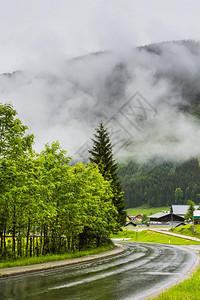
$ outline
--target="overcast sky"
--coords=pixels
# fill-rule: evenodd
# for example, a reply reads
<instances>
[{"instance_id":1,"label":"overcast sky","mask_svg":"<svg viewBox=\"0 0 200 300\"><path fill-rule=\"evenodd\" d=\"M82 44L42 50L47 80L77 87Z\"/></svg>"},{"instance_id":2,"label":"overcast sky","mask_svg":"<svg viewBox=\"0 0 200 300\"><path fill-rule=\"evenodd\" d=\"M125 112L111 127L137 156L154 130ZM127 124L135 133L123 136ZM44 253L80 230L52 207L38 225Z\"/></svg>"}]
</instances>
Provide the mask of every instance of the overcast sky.
<instances>
[{"instance_id":1,"label":"overcast sky","mask_svg":"<svg viewBox=\"0 0 200 300\"><path fill-rule=\"evenodd\" d=\"M130 48L140 45L169 40L190 39L194 39L199 40L200 18L199 19L200 1L196 0L102 0L0 0L0 73L5 72L12 72L13 70L25 68L29 63L34 64L41 60L50 59L57 57L69 58L85 54L96 51L105 50L125 51Z\"/></svg>"}]
</instances>

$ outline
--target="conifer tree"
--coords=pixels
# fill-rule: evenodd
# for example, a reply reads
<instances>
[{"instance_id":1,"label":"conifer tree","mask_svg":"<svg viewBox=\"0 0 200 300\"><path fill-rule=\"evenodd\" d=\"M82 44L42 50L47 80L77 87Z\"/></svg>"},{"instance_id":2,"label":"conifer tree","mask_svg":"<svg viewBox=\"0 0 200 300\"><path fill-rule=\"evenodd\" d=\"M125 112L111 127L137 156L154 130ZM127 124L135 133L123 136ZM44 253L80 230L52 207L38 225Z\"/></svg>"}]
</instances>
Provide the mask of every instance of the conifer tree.
<instances>
[{"instance_id":1,"label":"conifer tree","mask_svg":"<svg viewBox=\"0 0 200 300\"><path fill-rule=\"evenodd\" d=\"M93 146L91 150L89 150L90 155L89 159L91 163L96 163L98 166L101 173L106 180L110 181L111 187L112 187L113 197L112 201L116 208L118 212L118 222L121 226L125 224L126 218L125 206L125 202L122 190L121 183L118 177L118 166L114 159L113 155L112 146L110 139L109 134L107 130L102 123L100 123L94 135L94 139L92 139L93 142Z\"/></svg>"}]
</instances>

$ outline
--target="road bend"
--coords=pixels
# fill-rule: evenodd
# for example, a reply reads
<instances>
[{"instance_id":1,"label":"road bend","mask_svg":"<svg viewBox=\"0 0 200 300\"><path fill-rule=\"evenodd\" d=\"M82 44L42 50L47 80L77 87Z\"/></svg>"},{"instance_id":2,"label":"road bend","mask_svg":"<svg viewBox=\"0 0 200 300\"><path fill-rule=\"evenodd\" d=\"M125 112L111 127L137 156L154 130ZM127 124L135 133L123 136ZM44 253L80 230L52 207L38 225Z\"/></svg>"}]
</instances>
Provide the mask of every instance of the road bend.
<instances>
[{"instance_id":1,"label":"road bend","mask_svg":"<svg viewBox=\"0 0 200 300\"><path fill-rule=\"evenodd\" d=\"M177 246L158 244L127 242L119 242L127 247L127 251L114 257L104 258L99 261L95 261L85 264L77 265L60 269L46 271L35 274L4 279L0 279L0 299L13 299L20 300L24 299L53 300L57 299L82 300L118 300L144 299L154 293L177 281L191 270L197 259L197 255L192 251Z\"/></svg>"}]
</instances>

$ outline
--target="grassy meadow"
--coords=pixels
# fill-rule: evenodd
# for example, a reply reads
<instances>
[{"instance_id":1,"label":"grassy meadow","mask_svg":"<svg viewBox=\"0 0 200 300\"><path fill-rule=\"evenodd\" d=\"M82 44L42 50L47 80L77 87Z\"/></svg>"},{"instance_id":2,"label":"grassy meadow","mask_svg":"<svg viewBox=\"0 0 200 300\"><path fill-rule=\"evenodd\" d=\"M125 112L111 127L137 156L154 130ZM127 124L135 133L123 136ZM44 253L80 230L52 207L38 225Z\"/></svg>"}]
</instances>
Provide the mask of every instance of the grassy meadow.
<instances>
[{"instance_id":1,"label":"grassy meadow","mask_svg":"<svg viewBox=\"0 0 200 300\"><path fill-rule=\"evenodd\" d=\"M111 238L123 238L132 238L128 241L148 242L153 243L171 244L176 245L200 245L200 242L190 241L185 239L167 235L163 234L162 234L148 230L146 230L138 231L137 236L135 230L122 230L124 231L118 233L117 235L112 235Z\"/></svg>"},{"instance_id":2,"label":"grassy meadow","mask_svg":"<svg viewBox=\"0 0 200 300\"><path fill-rule=\"evenodd\" d=\"M138 214L143 214L144 216L144 214L148 216L154 214L158 212L162 212L164 210L170 211L170 207L169 206L167 207L160 207L152 208L151 206L151 208L147 205L142 205L142 206L134 208L131 208L127 209L127 213L128 212L130 216L134 216Z\"/></svg>"},{"instance_id":3,"label":"grassy meadow","mask_svg":"<svg viewBox=\"0 0 200 300\"><path fill-rule=\"evenodd\" d=\"M175 228L174 228L170 230L174 233L181 234L194 237L200 238L200 224L197 225L189 224L188 225L182 226Z\"/></svg>"}]
</instances>

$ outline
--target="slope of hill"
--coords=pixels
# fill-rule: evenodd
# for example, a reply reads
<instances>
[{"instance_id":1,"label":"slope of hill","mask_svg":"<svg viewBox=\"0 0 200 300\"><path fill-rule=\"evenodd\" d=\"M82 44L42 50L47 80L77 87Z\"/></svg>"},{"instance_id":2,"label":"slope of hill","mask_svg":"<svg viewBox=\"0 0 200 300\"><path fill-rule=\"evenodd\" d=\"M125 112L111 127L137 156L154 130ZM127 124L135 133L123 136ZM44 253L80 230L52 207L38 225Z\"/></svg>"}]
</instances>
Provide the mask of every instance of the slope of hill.
<instances>
[{"instance_id":1,"label":"slope of hill","mask_svg":"<svg viewBox=\"0 0 200 300\"><path fill-rule=\"evenodd\" d=\"M169 206L174 203L179 204L187 204L187 200L191 200L198 204L200 203L200 168L198 159L190 159L182 163L177 164L177 163L164 162L159 164L155 161L147 164L140 164L130 161L119 166L119 172L122 183L124 189L127 208L131 208L146 204L151 207Z\"/></svg>"}]
</instances>

